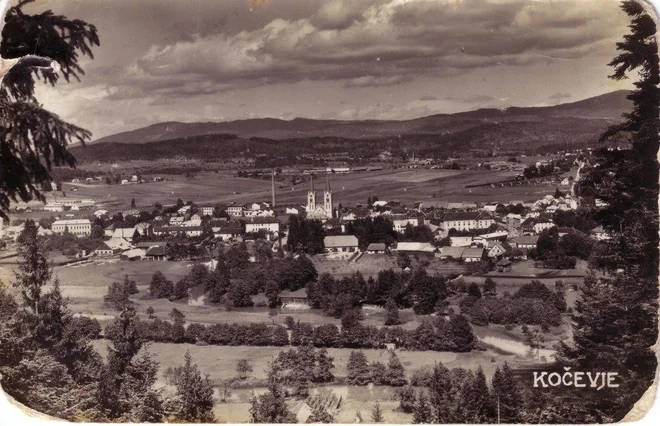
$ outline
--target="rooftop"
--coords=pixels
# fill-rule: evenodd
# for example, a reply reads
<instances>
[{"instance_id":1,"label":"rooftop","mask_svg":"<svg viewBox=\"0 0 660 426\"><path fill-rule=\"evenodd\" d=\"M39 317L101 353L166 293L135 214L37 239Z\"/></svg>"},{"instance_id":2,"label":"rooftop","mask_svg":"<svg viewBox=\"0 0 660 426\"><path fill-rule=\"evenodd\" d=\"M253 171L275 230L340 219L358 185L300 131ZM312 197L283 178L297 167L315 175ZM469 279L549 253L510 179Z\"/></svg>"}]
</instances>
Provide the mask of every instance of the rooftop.
<instances>
[{"instance_id":1,"label":"rooftop","mask_svg":"<svg viewBox=\"0 0 660 426\"><path fill-rule=\"evenodd\" d=\"M328 236L324 237L324 245L326 248L347 247L358 247L358 239L353 235L339 235L337 236Z\"/></svg>"}]
</instances>

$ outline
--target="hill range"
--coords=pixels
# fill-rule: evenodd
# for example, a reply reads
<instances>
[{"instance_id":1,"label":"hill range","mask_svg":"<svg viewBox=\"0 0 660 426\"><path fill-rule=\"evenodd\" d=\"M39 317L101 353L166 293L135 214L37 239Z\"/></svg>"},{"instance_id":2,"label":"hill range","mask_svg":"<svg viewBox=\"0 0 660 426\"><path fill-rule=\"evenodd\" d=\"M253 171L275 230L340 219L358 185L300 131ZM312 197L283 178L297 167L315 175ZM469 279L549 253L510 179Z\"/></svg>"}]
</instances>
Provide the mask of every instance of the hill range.
<instances>
[{"instance_id":1,"label":"hill range","mask_svg":"<svg viewBox=\"0 0 660 426\"><path fill-rule=\"evenodd\" d=\"M249 142L250 152L287 156L294 145L299 153L316 153L346 151L366 146L371 150L389 149L393 144L404 150L412 146L421 153L432 154L442 152L449 154L468 149L493 149L526 152L575 147L594 146L598 138L609 125L621 121L621 114L630 111L631 103L625 98L629 91L617 91L579 101L546 107L512 107L504 109L485 109L449 114L438 114L410 120L363 120L359 121L321 120L298 118L291 120L268 118L200 123L165 122L100 138L83 147L74 147L74 155L82 161L107 160L113 150L120 158L165 158L181 156L196 159L198 150L205 149L201 158L217 158L235 154ZM136 146L148 143L149 148ZM279 152L283 145L289 148ZM221 147L227 151L219 153ZM356 146L356 140L363 142Z\"/></svg>"}]
</instances>

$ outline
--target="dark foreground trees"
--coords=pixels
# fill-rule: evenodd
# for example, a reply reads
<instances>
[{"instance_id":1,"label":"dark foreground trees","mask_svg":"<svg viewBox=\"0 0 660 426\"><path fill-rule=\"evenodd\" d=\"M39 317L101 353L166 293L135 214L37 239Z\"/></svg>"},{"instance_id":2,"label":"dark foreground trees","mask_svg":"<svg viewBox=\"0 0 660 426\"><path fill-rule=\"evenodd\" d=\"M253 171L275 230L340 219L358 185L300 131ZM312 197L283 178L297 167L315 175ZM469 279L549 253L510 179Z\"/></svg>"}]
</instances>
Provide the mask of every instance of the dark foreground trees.
<instances>
[{"instance_id":1,"label":"dark foreground trees","mask_svg":"<svg viewBox=\"0 0 660 426\"><path fill-rule=\"evenodd\" d=\"M592 266L608 273L608 278L593 276L586 278L582 296L574 311L574 345L563 345L560 352L560 362L584 371L613 371L619 373L620 387L614 392L589 397L574 395L573 400L586 418L571 418L572 421L616 421L622 418L650 385L655 377L657 362L653 347L657 339L658 323L658 167L656 156L658 149L658 120L660 100L658 50L654 18L641 3L629 0L622 3L622 9L631 18L630 31L617 46L619 54L609 65L614 67L613 79L620 80L632 75L638 77L634 84L635 88L627 97L633 102L633 110L624 116L625 122L610 128L602 137L603 141L613 138L628 145L627 149L608 151L603 149L596 153L595 165L588 170L578 188L583 198L598 198L607 203L607 207L595 208L593 218L613 236L591 259Z\"/></svg>"},{"instance_id":2,"label":"dark foreground trees","mask_svg":"<svg viewBox=\"0 0 660 426\"><path fill-rule=\"evenodd\" d=\"M60 76L51 65L52 60L57 62L66 81L73 77L78 80L84 72L79 64L80 55L93 57L91 48L100 44L95 26L81 20L71 20L48 11L32 15L24 13L24 6L34 0L23 0L7 10L0 47L0 56L4 59L20 58L27 55L33 55L30 59L20 61L4 75L0 89L0 164L0 217L7 218L10 200L44 200L40 185L52 182L51 165L75 166L75 159L67 150L67 145L74 142L83 143L91 138L90 132L60 119L57 115L45 110L35 97L35 76L39 76L52 86L57 83Z\"/></svg>"}]
</instances>

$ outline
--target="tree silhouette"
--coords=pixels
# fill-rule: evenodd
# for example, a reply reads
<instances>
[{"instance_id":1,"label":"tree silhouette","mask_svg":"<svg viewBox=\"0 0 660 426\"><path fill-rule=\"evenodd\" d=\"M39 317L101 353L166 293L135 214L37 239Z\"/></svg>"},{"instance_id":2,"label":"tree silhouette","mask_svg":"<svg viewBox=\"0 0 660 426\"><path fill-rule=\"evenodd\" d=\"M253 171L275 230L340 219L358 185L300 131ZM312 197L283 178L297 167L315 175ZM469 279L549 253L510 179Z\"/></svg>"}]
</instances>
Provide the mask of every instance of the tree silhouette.
<instances>
[{"instance_id":1,"label":"tree silhouette","mask_svg":"<svg viewBox=\"0 0 660 426\"><path fill-rule=\"evenodd\" d=\"M611 234L612 238L603 244L591 259L591 265L606 272L587 277L573 314L574 334L573 345L562 344L558 359L561 363L583 369L618 372L622 383L616 393L609 398L599 397L597 402L575 395L574 400L583 407L608 407L607 414L616 421L622 418L654 380L657 361L653 348L658 334L657 312L658 284L658 166L656 157L658 149L658 121L660 98L660 75L654 18L641 3L629 0L622 3L621 7L631 20L629 27L630 31L617 46L619 54L608 64L614 68L611 79L622 80L636 73L635 89L627 96L632 102L632 111L624 115L624 122L609 128L600 139L604 141L616 137L623 145L623 149L610 151L602 149L595 152L593 163L597 165L587 169L577 188L580 196L590 195L603 200L608 206L593 209L593 218Z\"/></svg>"},{"instance_id":2,"label":"tree silhouette","mask_svg":"<svg viewBox=\"0 0 660 426\"><path fill-rule=\"evenodd\" d=\"M78 19L72 20L49 11L32 15L24 13L23 8L34 0L22 0L8 10L0 21L4 23L0 48L3 72L8 68L2 79L0 88L0 162L3 166L0 170L0 216L5 218L11 201L37 199L43 201L44 197L40 188L42 184L52 181L51 167L63 165L75 167L75 159L67 150L67 145L73 142L83 143L91 138L90 132L60 119L57 115L44 109L35 97L35 80L40 79L53 86L58 82L60 73L67 82L73 77L78 80L85 71L78 65L80 54L93 58L92 47L100 44L95 26Z\"/></svg>"}]
</instances>

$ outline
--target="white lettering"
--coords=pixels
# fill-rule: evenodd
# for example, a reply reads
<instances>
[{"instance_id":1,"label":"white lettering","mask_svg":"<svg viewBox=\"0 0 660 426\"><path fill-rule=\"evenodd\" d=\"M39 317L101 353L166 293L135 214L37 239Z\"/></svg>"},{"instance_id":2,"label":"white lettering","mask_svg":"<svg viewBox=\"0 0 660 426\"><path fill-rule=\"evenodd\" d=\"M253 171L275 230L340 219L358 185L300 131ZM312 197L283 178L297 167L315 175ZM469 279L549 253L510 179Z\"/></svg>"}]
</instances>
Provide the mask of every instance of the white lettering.
<instances>
[{"instance_id":1,"label":"white lettering","mask_svg":"<svg viewBox=\"0 0 660 426\"><path fill-rule=\"evenodd\" d=\"M534 372L533 374L534 382L533 387L539 387L538 384L539 380L541 383L541 387L545 388L548 387L548 386L543 379L548 373L546 372L541 372L539 377L538 372Z\"/></svg>"}]
</instances>

